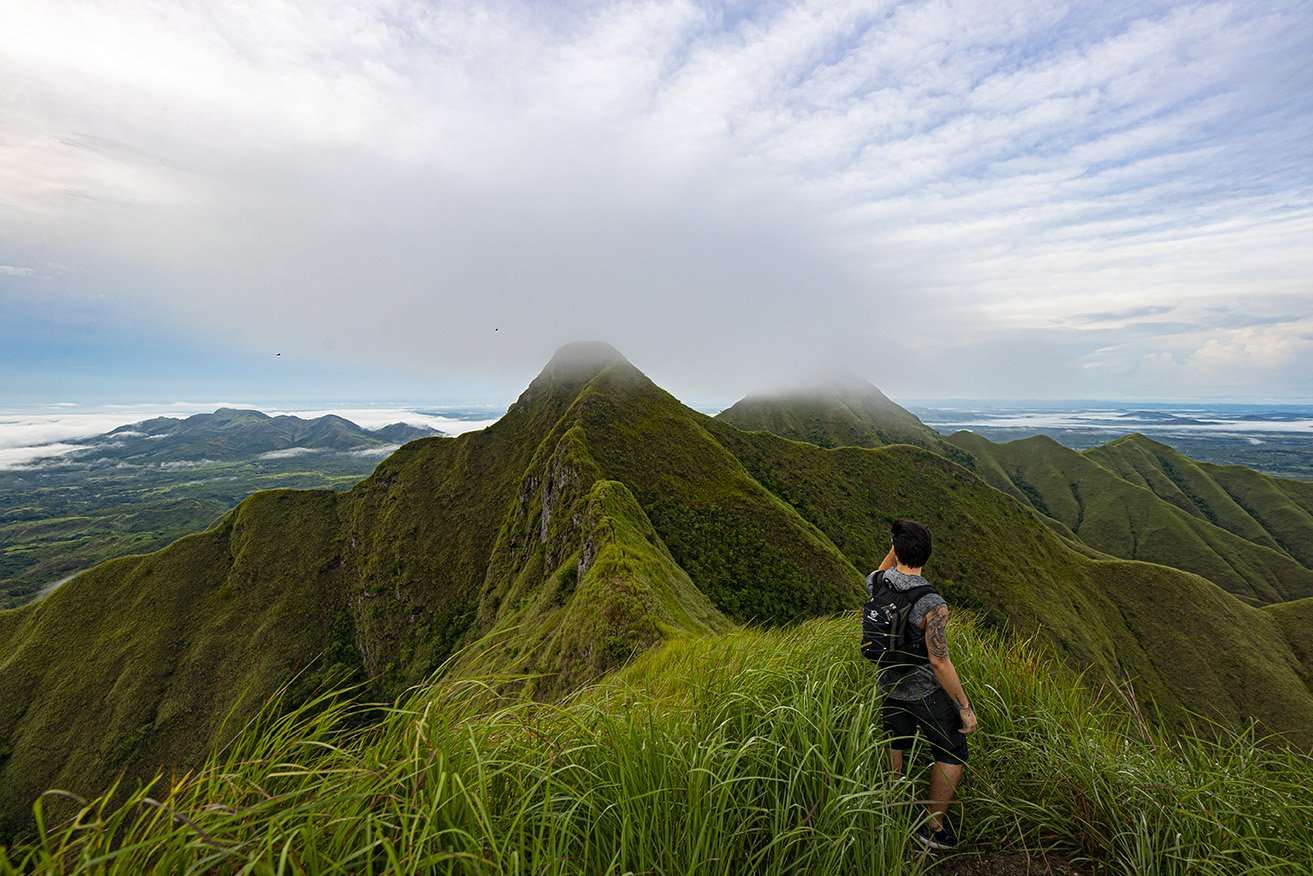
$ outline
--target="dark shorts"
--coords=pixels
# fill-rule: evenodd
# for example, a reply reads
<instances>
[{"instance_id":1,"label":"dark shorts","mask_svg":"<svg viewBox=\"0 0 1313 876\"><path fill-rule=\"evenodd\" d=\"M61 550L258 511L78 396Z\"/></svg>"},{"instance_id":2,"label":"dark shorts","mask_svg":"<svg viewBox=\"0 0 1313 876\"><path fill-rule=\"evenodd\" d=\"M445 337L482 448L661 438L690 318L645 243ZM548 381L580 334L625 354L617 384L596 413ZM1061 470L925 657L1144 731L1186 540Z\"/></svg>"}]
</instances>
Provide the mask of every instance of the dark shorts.
<instances>
[{"instance_id":1,"label":"dark shorts","mask_svg":"<svg viewBox=\"0 0 1313 876\"><path fill-rule=\"evenodd\" d=\"M912 700L885 699L882 710L884 729L892 739L891 748L905 752L911 748L915 737L919 732L929 744L935 761L948 764L966 764L968 754L967 737L960 732L961 720L956 704L941 687L924 698Z\"/></svg>"}]
</instances>

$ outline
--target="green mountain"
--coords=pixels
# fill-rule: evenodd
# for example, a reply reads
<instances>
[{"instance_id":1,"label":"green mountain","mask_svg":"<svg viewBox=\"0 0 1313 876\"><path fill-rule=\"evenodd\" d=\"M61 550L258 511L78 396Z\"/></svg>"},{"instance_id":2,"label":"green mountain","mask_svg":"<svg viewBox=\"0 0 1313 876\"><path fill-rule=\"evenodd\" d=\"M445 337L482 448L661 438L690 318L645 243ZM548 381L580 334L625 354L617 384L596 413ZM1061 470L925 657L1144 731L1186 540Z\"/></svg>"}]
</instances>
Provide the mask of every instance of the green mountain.
<instances>
[{"instance_id":1,"label":"green mountain","mask_svg":"<svg viewBox=\"0 0 1313 876\"><path fill-rule=\"evenodd\" d=\"M1087 544L1113 556L1162 564L1201 575L1229 592L1258 605L1313 596L1313 572L1280 549L1270 538L1258 543L1209 521L1200 513L1191 514L1150 489L1127 480L1097 462L1098 454L1086 455L1070 449L1043 435L1005 443L996 443L970 432L957 432L948 440L974 457L978 474L997 488L1028 502L1040 513L1061 523Z\"/></svg>"},{"instance_id":2,"label":"green mountain","mask_svg":"<svg viewBox=\"0 0 1313 876\"><path fill-rule=\"evenodd\" d=\"M889 521L903 515L922 518L938 535L931 573L955 603L977 609L987 622L1008 626L1088 672L1091 682L1129 683L1144 704L1178 725L1194 710L1235 727L1256 716L1262 729L1313 745L1313 699L1308 686L1313 635L1290 615L1250 607L1198 576L1163 566L1083 555L1039 520L1034 511L943 456L910 445L827 449L737 427L687 409L605 345L574 345L561 351L497 424L477 433L409 442L351 491L277 491L253 495L211 527L153 554L111 561L73 579L45 600L0 615L0 703L0 806L4 825L19 827L36 795L52 785L83 794L101 790L122 770L130 783L164 767L188 767L225 744L277 690L293 706L325 683L365 679L369 695L393 696L445 665L448 675L506 673L535 698L554 698L604 674L655 644L752 622L775 626L853 608L861 601L861 577L885 554Z\"/></svg>"},{"instance_id":3,"label":"green mountain","mask_svg":"<svg viewBox=\"0 0 1313 876\"><path fill-rule=\"evenodd\" d=\"M924 448L959 461L966 458L935 431L868 382L856 378L779 393L748 396L720 413L716 418L745 431L762 431L828 448L845 446L876 447L892 444L908 444Z\"/></svg>"},{"instance_id":4,"label":"green mountain","mask_svg":"<svg viewBox=\"0 0 1313 876\"><path fill-rule=\"evenodd\" d=\"M1306 567L1313 567L1313 482L1276 478L1239 465L1222 466L1193 460L1165 445L1135 433L1083 452L1088 457L1129 482L1146 488L1181 509L1255 543L1279 550Z\"/></svg>"},{"instance_id":5,"label":"green mountain","mask_svg":"<svg viewBox=\"0 0 1313 876\"><path fill-rule=\"evenodd\" d=\"M139 464L203 460L226 461L251 459L266 454L293 454L317 451L345 452L378 448L440 434L436 429L396 422L377 430L368 430L340 416L330 415L307 419L290 415L270 416L256 410L221 408L212 413L196 414L183 419L160 417L124 426L103 435L78 440L88 448L73 455L73 459L101 459Z\"/></svg>"},{"instance_id":6,"label":"green mountain","mask_svg":"<svg viewBox=\"0 0 1313 876\"><path fill-rule=\"evenodd\" d=\"M372 431L334 415L310 420L289 416L271 417L257 411L223 409L182 419L156 418L77 442L85 448L60 458L57 464L0 470L0 608L22 605L69 576L109 558L159 549L182 536L207 527L253 491L274 488L346 488L370 473L380 459L404 442L439 434L431 429L398 422Z\"/></svg>"}]
</instances>

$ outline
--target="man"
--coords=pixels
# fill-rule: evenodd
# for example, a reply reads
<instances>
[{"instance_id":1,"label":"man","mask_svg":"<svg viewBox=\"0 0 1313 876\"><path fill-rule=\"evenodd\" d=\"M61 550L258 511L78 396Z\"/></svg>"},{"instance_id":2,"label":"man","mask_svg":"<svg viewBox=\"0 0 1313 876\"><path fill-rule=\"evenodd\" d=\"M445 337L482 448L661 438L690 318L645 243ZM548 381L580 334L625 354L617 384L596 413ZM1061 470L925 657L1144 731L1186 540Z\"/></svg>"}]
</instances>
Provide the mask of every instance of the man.
<instances>
[{"instance_id":1,"label":"man","mask_svg":"<svg viewBox=\"0 0 1313 876\"><path fill-rule=\"evenodd\" d=\"M878 684L884 699L883 727L893 741L889 752L891 769L901 777L906 753L919 733L929 744L934 760L931 778L928 821L918 829L917 838L932 849L950 849L956 846L956 836L946 816L967 760L967 736L977 730L977 720L948 653L946 629L950 611L944 598L929 587L921 572L931 553L931 535L927 528L912 520L897 520L892 527L892 546L878 569L867 578L868 595L899 600L899 595L921 587L920 594L903 598L916 598L907 617L906 635L898 664L880 672Z\"/></svg>"}]
</instances>

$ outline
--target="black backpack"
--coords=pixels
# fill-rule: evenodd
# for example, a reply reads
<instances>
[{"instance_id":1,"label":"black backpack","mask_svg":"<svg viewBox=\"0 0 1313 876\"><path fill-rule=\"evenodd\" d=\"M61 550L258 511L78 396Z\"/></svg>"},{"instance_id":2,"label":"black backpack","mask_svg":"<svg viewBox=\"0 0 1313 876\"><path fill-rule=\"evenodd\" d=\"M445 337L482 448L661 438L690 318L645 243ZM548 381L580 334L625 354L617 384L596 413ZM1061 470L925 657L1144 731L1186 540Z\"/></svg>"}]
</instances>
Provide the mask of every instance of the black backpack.
<instances>
[{"instance_id":1,"label":"black backpack","mask_svg":"<svg viewBox=\"0 0 1313 876\"><path fill-rule=\"evenodd\" d=\"M901 591L886 586L882 571L873 574L869 587L869 597L862 612L862 655L882 667L909 666L928 662L918 630L909 630L909 616L917 601L934 590L929 584Z\"/></svg>"}]
</instances>

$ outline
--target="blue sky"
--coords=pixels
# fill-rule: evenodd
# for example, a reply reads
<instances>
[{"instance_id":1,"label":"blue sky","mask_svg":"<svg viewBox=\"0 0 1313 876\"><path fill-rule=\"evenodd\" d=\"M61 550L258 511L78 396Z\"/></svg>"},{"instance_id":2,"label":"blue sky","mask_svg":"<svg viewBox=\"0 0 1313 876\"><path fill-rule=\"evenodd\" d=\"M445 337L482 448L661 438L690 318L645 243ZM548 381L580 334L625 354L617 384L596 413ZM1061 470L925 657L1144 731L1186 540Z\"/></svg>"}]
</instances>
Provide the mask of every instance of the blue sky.
<instances>
[{"instance_id":1,"label":"blue sky","mask_svg":"<svg viewBox=\"0 0 1313 876\"><path fill-rule=\"evenodd\" d=\"M580 338L605 338L683 398L716 400L837 369L862 374L898 397L1313 398L1313 10L1308 3L1056 3L1048 2L475 4L399 2L97 5L18 1L0 11L0 401L21 402L250 398L507 398L519 390L558 344Z\"/></svg>"}]
</instances>

